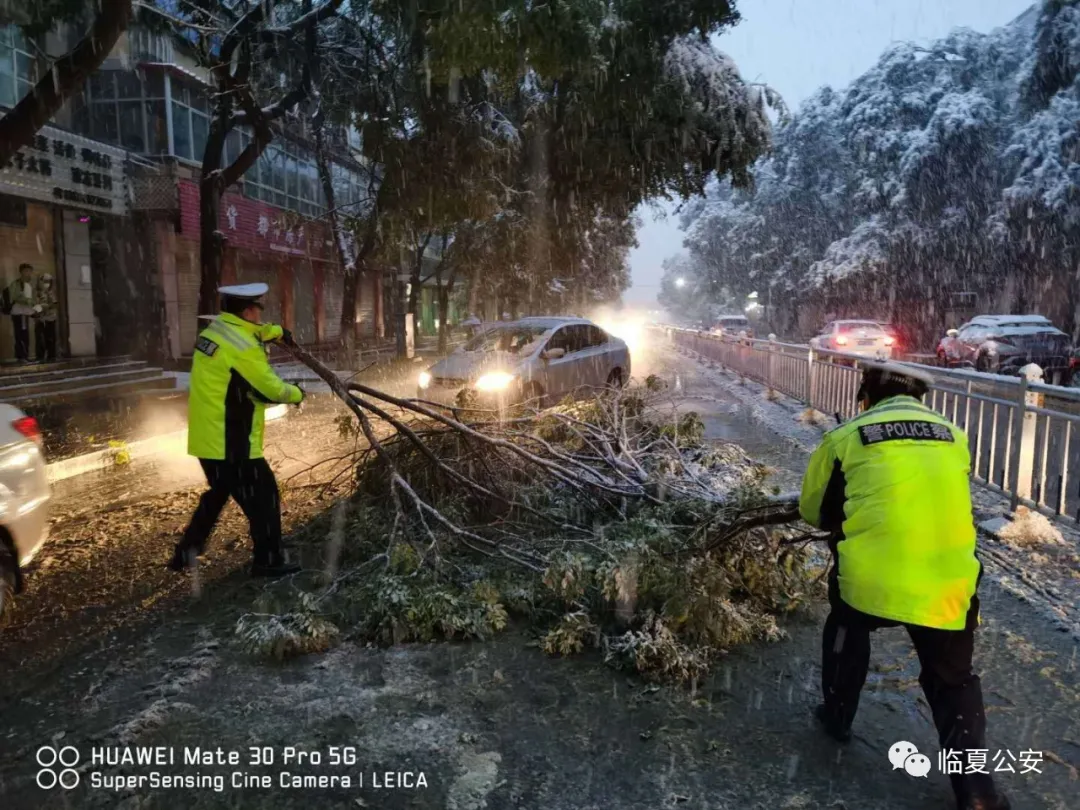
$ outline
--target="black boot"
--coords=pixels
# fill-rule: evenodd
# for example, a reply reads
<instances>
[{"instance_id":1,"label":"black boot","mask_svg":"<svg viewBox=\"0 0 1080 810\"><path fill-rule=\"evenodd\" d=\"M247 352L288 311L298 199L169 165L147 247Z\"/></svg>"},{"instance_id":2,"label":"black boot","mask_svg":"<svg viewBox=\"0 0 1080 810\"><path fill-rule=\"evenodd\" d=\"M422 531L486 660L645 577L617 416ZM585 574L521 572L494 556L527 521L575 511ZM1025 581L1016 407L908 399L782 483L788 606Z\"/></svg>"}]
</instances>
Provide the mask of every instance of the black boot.
<instances>
[{"instance_id":1,"label":"black boot","mask_svg":"<svg viewBox=\"0 0 1080 810\"><path fill-rule=\"evenodd\" d=\"M257 578L279 578L300 572L302 570L300 565L289 563L283 553L279 552L271 555L266 559L257 559L252 563L251 576Z\"/></svg>"},{"instance_id":2,"label":"black boot","mask_svg":"<svg viewBox=\"0 0 1080 810\"><path fill-rule=\"evenodd\" d=\"M168 569L175 572L184 572L194 567L196 563L197 555L196 550L184 548L177 544L172 557L167 566Z\"/></svg>"},{"instance_id":3,"label":"black boot","mask_svg":"<svg viewBox=\"0 0 1080 810\"><path fill-rule=\"evenodd\" d=\"M824 704L819 704L815 709L814 714L816 718L828 735L838 742L845 743L849 741L851 737L851 733L850 728L842 728L839 724L828 712Z\"/></svg>"}]
</instances>

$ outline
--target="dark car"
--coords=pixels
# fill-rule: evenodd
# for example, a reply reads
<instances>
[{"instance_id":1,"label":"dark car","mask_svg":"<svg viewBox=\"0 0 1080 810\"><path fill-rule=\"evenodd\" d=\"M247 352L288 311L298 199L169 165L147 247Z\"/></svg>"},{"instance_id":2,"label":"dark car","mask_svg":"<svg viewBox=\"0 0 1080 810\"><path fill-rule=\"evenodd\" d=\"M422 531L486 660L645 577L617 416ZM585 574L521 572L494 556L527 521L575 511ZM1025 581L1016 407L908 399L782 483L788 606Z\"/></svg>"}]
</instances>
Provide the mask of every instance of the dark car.
<instances>
[{"instance_id":1,"label":"dark car","mask_svg":"<svg viewBox=\"0 0 1080 810\"><path fill-rule=\"evenodd\" d=\"M750 321L744 316L736 315L720 316L714 324L711 330L713 334L724 336L736 339L752 339L754 335Z\"/></svg>"},{"instance_id":2,"label":"dark car","mask_svg":"<svg viewBox=\"0 0 1080 810\"><path fill-rule=\"evenodd\" d=\"M1068 376L1072 350L1070 338L1041 315L993 315L976 317L956 330L950 330L938 344L937 355L944 365L973 367L980 371L1004 374L1017 374L1022 367L1032 362L1042 367L1047 382L1062 381Z\"/></svg>"}]
</instances>

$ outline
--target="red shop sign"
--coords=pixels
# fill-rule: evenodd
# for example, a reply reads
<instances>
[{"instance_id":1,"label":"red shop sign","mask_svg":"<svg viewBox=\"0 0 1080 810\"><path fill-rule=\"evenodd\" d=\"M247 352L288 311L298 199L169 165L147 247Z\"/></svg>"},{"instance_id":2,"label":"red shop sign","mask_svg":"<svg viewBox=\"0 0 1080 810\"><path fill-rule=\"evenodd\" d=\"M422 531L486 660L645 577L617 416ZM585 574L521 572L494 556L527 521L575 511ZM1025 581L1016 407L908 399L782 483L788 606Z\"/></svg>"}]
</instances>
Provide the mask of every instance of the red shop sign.
<instances>
[{"instance_id":1,"label":"red shop sign","mask_svg":"<svg viewBox=\"0 0 1080 810\"><path fill-rule=\"evenodd\" d=\"M316 259L328 259L330 255L328 242L329 232L324 224L308 220L296 214L261 202L248 199L239 194L228 192L223 196L220 208L218 228L225 236L230 247L298 256L309 256ZM181 222L181 233L196 240L199 235L199 213L200 191L197 183L181 179L179 186Z\"/></svg>"}]
</instances>

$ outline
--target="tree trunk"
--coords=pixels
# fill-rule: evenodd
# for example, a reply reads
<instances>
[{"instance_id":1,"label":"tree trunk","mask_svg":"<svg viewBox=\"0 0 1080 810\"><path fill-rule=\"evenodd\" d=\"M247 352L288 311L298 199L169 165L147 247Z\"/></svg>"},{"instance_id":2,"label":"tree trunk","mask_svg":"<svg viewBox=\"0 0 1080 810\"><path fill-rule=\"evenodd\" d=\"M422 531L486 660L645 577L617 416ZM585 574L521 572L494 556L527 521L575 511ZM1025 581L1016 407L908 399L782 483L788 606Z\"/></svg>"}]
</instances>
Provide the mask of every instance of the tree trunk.
<instances>
[{"instance_id":1,"label":"tree trunk","mask_svg":"<svg viewBox=\"0 0 1080 810\"><path fill-rule=\"evenodd\" d=\"M343 298L339 336L343 352L349 356L354 356L356 341L355 332L357 292L360 278L369 275L368 259L374 250L377 242L379 213L381 209L382 195L386 186L384 181L375 193L371 208L368 212L362 240L354 252L352 272L345 268L343 283ZM375 175L372 169L369 184L369 194L373 192ZM384 286L390 289L395 289L396 285L392 283ZM397 310L395 306L391 310L396 316Z\"/></svg>"},{"instance_id":2,"label":"tree trunk","mask_svg":"<svg viewBox=\"0 0 1080 810\"><path fill-rule=\"evenodd\" d=\"M408 298L408 313L415 317L417 313L417 307L421 283L421 274L425 252L431 238L429 233L422 241L416 250L414 262L410 275L410 288Z\"/></svg>"},{"instance_id":3,"label":"tree trunk","mask_svg":"<svg viewBox=\"0 0 1080 810\"><path fill-rule=\"evenodd\" d=\"M270 4L256 4L233 26L222 44L217 61L211 69L217 89L217 101L203 156L200 183L200 270L199 313L206 314L216 313L226 237L218 228L221 198L226 189L237 183L254 164L275 137L270 123L286 114L311 92L311 69L316 62L314 30L319 21L333 15L344 0L329 0L315 12L310 12L312 0L304 0L302 7L305 13L292 25L303 26L307 34L307 61L301 83L268 107L260 108L251 94L250 76L252 55L245 43L270 10ZM234 107L242 111L253 134L252 139L233 163L222 168L221 159L227 136L234 126ZM240 58L234 64L238 48Z\"/></svg>"},{"instance_id":4,"label":"tree trunk","mask_svg":"<svg viewBox=\"0 0 1080 810\"><path fill-rule=\"evenodd\" d=\"M325 153L324 132L321 119L315 124L316 164L327 205L327 223L332 233L335 250L343 275L342 315L339 334L339 362L346 368L350 368L357 348L356 327L356 303L359 278L355 242L351 235L346 233L336 209L336 202L329 162Z\"/></svg>"},{"instance_id":5,"label":"tree trunk","mask_svg":"<svg viewBox=\"0 0 1080 810\"><path fill-rule=\"evenodd\" d=\"M221 285L223 257L226 239L219 227L221 198L224 192L221 182L221 158L227 134L228 120L231 115L231 103L223 93L218 99L214 118L211 123L204 152L200 182L200 284L197 314L216 314L219 302L218 289Z\"/></svg>"},{"instance_id":6,"label":"tree trunk","mask_svg":"<svg viewBox=\"0 0 1080 810\"><path fill-rule=\"evenodd\" d=\"M479 312L478 309L480 302L480 271L478 266L474 264L470 269L468 285L467 304L467 317L479 316L483 320L483 313Z\"/></svg>"},{"instance_id":7,"label":"tree trunk","mask_svg":"<svg viewBox=\"0 0 1080 810\"><path fill-rule=\"evenodd\" d=\"M56 114L71 95L81 89L91 74L99 67L128 26L132 16L132 0L99 0L99 11L89 31L71 52L57 60L46 74L41 77L34 87L16 106L0 119L0 167L6 166L17 151L31 142L36 132Z\"/></svg>"}]
</instances>

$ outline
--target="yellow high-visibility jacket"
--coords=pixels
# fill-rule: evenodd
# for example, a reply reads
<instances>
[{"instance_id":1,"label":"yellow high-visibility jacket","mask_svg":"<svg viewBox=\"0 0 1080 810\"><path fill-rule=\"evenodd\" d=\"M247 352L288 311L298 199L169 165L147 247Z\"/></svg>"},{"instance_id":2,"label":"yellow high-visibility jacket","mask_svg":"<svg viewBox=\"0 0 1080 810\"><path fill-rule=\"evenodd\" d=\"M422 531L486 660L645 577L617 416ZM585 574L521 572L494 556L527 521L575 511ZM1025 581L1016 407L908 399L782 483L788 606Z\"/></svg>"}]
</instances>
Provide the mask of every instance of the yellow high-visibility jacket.
<instances>
[{"instance_id":1,"label":"yellow high-visibility jacket","mask_svg":"<svg viewBox=\"0 0 1080 810\"><path fill-rule=\"evenodd\" d=\"M301 389L281 380L271 367L264 342L281 336L282 329L275 325L251 323L224 312L211 322L197 337L191 375L189 402L188 453L201 459L239 461L262 457L266 405L276 403L297 404L304 398Z\"/></svg>"},{"instance_id":2,"label":"yellow high-visibility jacket","mask_svg":"<svg viewBox=\"0 0 1080 810\"><path fill-rule=\"evenodd\" d=\"M802 487L800 512L809 524L828 530L842 530L842 538L836 546L838 583L842 600L855 609L874 616L927 627L951 630L964 629L982 565L975 555L976 540L969 484L970 455L965 433L911 396L890 397L827 434L812 456Z\"/></svg>"}]
</instances>

